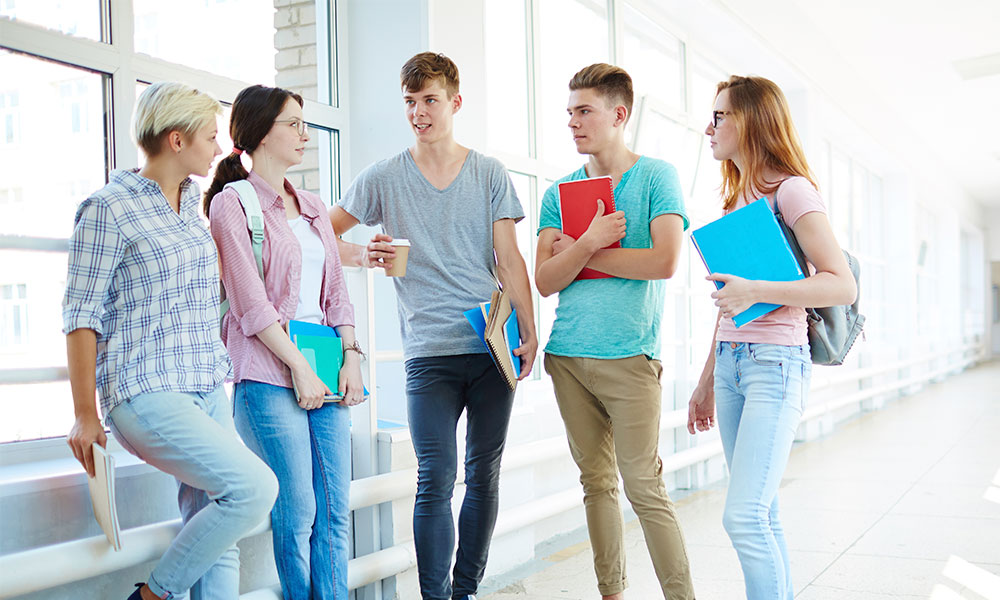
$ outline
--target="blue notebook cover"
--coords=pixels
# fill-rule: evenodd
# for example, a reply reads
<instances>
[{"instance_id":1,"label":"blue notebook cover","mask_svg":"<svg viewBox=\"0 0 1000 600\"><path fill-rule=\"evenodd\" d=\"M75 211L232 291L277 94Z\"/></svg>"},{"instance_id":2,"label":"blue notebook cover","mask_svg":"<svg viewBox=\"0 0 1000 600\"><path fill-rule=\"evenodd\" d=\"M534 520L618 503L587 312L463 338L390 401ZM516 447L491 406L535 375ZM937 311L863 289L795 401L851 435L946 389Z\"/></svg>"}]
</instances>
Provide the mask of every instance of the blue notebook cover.
<instances>
[{"instance_id":1,"label":"blue notebook cover","mask_svg":"<svg viewBox=\"0 0 1000 600\"><path fill-rule=\"evenodd\" d=\"M520 341L519 328L517 322L516 310L512 308L512 312L505 326L508 341L510 344L512 363L517 377L520 377L521 362L519 357L513 354L513 350L520 346ZM489 348L486 343L485 338L485 333L486 323L482 308L476 307L463 313L475 332L478 339L482 342L489 353ZM485 310L488 314L490 307L490 302L485 302Z\"/></svg>"},{"instance_id":2,"label":"blue notebook cover","mask_svg":"<svg viewBox=\"0 0 1000 600\"><path fill-rule=\"evenodd\" d=\"M329 326L296 320L290 320L288 323L288 333L291 340L296 343L296 335L324 337L339 337L335 328ZM343 399L334 387L330 389L336 393L328 397L328 399ZM367 399L369 392L365 386L362 393ZM316 372L316 367L311 364ZM309 355L306 359L309 360Z\"/></svg>"},{"instance_id":3,"label":"blue notebook cover","mask_svg":"<svg viewBox=\"0 0 1000 600\"><path fill-rule=\"evenodd\" d=\"M765 198L738 209L692 232L692 240L709 272L729 274L752 280L777 281L793 281L805 278L768 202ZM739 327L780 307L774 304L757 303L733 318L735 325ZM715 282L717 288L721 289L725 285L721 282Z\"/></svg>"}]
</instances>

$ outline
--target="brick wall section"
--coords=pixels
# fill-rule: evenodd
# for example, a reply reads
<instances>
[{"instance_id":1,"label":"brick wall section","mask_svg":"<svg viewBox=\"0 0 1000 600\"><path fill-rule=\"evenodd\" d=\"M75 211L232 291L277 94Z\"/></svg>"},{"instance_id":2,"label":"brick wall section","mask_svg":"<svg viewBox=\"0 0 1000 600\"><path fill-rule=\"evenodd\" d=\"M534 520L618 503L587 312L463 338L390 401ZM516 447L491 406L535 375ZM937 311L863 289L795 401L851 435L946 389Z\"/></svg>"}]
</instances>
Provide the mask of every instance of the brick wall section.
<instances>
[{"instance_id":1,"label":"brick wall section","mask_svg":"<svg viewBox=\"0 0 1000 600\"><path fill-rule=\"evenodd\" d=\"M316 10L314 0L273 0L275 9L274 21L275 31L274 42L277 52L275 57L276 85L298 93L308 100L315 100L317 95ZM320 184L318 143L321 136L313 129L303 163L289 170L288 179L295 187L319 193Z\"/></svg>"}]
</instances>

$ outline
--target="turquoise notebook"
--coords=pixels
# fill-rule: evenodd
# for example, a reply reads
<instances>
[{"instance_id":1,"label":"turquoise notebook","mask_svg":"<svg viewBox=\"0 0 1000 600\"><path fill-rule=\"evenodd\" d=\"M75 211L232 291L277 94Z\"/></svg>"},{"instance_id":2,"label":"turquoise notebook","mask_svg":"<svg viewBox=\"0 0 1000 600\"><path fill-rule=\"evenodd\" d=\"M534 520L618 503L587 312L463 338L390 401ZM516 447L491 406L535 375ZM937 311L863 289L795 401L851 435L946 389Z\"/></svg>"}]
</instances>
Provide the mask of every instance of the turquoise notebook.
<instances>
[{"instance_id":1,"label":"turquoise notebook","mask_svg":"<svg viewBox=\"0 0 1000 600\"><path fill-rule=\"evenodd\" d=\"M715 221L693 231L691 235L693 242L709 272L735 275L750 280L779 281L793 281L806 278L788 244L766 197L732 212ZM781 307L774 304L758 303L732 318L737 328ZM725 285L721 282L714 282L719 290Z\"/></svg>"},{"instance_id":2,"label":"turquoise notebook","mask_svg":"<svg viewBox=\"0 0 1000 600\"><path fill-rule=\"evenodd\" d=\"M339 401L343 399L339 393L339 372L343 363L343 349L342 342L334 328L328 326L296 320L290 320L288 324L288 332L290 338L309 363L311 368L334 394L325 396L328 401ZM369 394L368 390L364 388L363 394L367 398Z\"/></svg>"}]
</instances>

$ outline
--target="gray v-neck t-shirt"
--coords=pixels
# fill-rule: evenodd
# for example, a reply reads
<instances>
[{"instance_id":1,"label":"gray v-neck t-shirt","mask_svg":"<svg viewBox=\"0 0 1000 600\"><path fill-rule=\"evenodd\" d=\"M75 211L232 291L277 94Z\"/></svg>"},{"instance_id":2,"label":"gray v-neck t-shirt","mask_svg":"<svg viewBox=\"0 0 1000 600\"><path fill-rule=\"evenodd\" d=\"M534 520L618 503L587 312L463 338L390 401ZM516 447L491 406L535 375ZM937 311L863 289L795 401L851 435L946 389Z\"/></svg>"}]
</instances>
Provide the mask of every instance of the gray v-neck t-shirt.
<instances>
[{"instance_id":1,"label":"gray v-neck t-shirt","mask_svg":"<svg viewBox=\"0 0 1000 600\"><path fill-rule=\"evenodd\" d=\"M493 222L503 219L521 220L524 214L509 175L500 161L471 150L455 180L443 190L436 189L420 171L407 149L394 156L375 163L361 172L340 200L339 206L367 226L381 225L387 235L410 240L410 247L406 276L393 279L397 295L400 326L405 359L486 352L485 346L475 335L463 312L489 300L491 293L498 288L493 246Z\"/></svg>"}]
</instances>

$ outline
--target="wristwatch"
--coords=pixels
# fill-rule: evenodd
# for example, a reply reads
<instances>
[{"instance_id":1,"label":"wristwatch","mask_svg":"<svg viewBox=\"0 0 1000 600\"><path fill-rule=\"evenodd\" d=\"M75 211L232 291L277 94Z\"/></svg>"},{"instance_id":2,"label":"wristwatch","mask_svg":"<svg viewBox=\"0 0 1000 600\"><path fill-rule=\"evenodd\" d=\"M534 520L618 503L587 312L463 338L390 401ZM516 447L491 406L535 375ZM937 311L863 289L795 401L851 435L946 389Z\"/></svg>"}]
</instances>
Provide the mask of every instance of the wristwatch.
<instances>
[{"instance_id":1,"label":"wristwatch","mask_svg":"<svg viewBox=\"0 0 1000 600\"><path fill-rule=\"evenodd\" d=\"M366 354L362 350L358 341L356 339L351 346L344 346L344 353L351 351L358 353L362 360L366 358Z\"/></svg>"}]
</instances>

